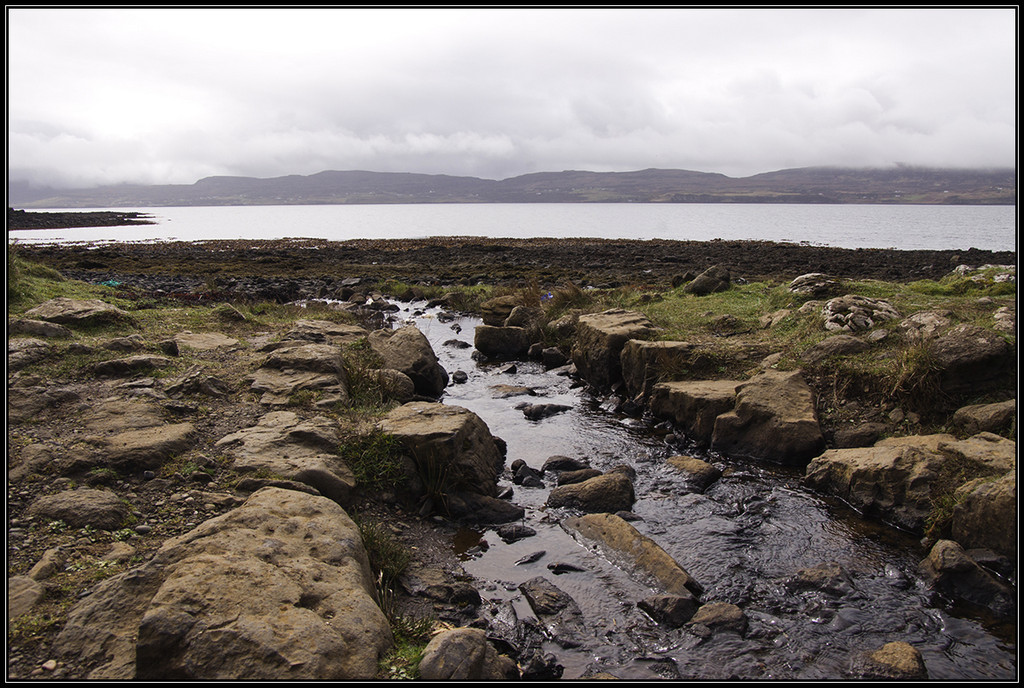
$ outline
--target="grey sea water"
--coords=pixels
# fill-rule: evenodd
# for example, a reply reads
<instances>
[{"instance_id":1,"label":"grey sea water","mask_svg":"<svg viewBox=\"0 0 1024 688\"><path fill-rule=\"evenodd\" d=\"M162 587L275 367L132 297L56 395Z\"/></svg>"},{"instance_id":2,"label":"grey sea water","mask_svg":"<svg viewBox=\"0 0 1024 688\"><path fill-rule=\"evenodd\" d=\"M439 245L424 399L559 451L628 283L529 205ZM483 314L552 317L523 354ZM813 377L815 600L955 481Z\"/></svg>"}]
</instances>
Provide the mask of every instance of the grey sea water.
<instances>
[{"instance_id":1,"label":"grey sea water","mask_svg":"<svg viewBox=\"0 0 1024 688\"><path fill-rule=\"evenodd\" d=\"M157 224L147 226L8 231L8 239L23 242L134 242L252 239L310 238L340 241L355 239L401 239L452 236L508 238L573 238L707 240L763 240L851 248L892 248L904 250L1016 250L1016 206L743 204L420 204L416 205L351 205L170 207L119 209L150 213Z\"/></svg>"}]
</instances>

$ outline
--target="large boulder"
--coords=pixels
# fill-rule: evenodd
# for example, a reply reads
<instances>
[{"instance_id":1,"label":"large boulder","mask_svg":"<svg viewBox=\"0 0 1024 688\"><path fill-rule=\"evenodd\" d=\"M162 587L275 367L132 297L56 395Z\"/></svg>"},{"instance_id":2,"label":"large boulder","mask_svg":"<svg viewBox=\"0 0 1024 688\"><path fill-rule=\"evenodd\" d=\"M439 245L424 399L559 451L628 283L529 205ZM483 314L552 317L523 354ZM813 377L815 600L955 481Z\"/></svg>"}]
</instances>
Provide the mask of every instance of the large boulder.
<instances>
[{"instance_id":1,"label":"large boulder","mask_svg":"<svg viewBox=\"0 0 1024 688\"><path fill-rule=\"evenodd\" d=\"M650 341L639 339L635 339L625 342L620 358L623 380L630 397L645 397L650 394L655 384L672 379L686 370L695 347L691 343L674 341Z\"/></svg>"},{"instance_id":2,"label":"large boulder","mask_svg":"<svg viewBox=\"0 0 1024 688\"><path fill-rule=\"evenodd\" d=\"M633 339L652 339L657 331L653 324L640 312L612 309L601 313L581 315L577 324L577 334L571 357L580 375L592 385L598 389L608 388L620 381L622 376L621 353L627 342Z\"/></svg>"},{"instance_id":3,"label":"large boulder","mask_svg":"<svg viewBox=\"0 0 1024 688\"><path fill-rule=\"evenodd\" d=\"M1015 347L1011 346L1003 336L993 331L974 325L960 325L932 341L929 350L940 373L940 383L944 391L953 393L969 391L973 395L983 390L1004 387L1013 388L1013 376L1011 372L1015 362Z\"/></svg>"},{"instance_id":4,"label":"large boulder","mask_svg":"<svg viewBox=\"0 0 1024 688\"><path fill-rule=\"evenodd\" d=\"M482 319L485 325L496 326L502 326L509 317L514 309L522 303L522 299L514 295L508 295L490 299L482 303L480 307Z\"/></svg>"},{"instance_id":5,"label":"large boulder","mask_svg":"<svg viewBox=\"0 0 1024 688\"><path fill-rule=\"evenodd\" d=\"M410 402L393 410L377 424L381 431L395 437L415 463L420 477L425 483L428 492L465 492L492 497L497 497L497 479L503 467L504 459L495 440L484 421L474 413L462 407L426 402Z\"/></svg>"},{"instance_id":6,"label":"large boulder","mask_svg":"<svg viewBox=\"0 0 1024 688\"><path fill-rule=\"evenodd\" d=\"M938 540L919 566L920 571L933 586L946 593L975 605L986 607L998 616L1008 617L1014 614L1016 609L1016 595L1012 588L1002 583L986 571L966 553L959 543L948 540Z\"/></svg>"},{"instance_id":7,"label":"large boulder","mask_svg":"<svg viewBox=\"0 0 1024 688\"><path fill-rule=\"evenodd\" d=\"M734 410L722 414L715 419L711 445L713 450L726 454L748 456L786 464L801 465L821 453L826 447L817 418L814 393L797 370L789 372L766 370L736 388L736 404Z\"/></svg>"},{"instance_id":8,"label":"large boulder","mask_svg":"<svg viewBox=\"0 0 1024 688\"><path fill-rule=\"evenodd\" d=\"M1009 471L997 479L981 478L970 481L959 488L954 495L955 506L953 512L951 526L951 537L967 549L986 548L1015 561L1017 552L1017 530L1006 526L1017 521L1016 471Z\"/></svg>"},{"instance_id":9,"label":"large boulder","mask_svg":"<svg viewBox=\"0 0 1024 688\"><path fill-rule=\"evenodd\" d=\"M104 581L72 609L54 647L90 668L89 680L370 680L376 677L379 658L393 645L388 621L374 601L373 578L358 527L339 506L325 498L277 488L263 488L231 512L209 520L183 536L167 541L148 563Z\"/></svg>"},{"instance_id":10,"label":"large boulder","mask_svg":"<svg viewBox=\"0 0 1024 688\"><path fill-rule=\"evenodd\" d=\"M1009 440L998 442L979 436L961 441L944 434L885 439L870 447L828 450L809 463L803 480L811 488L839 497L867 515L883 519L911 531L922 532L942 491L951 489L945 476L961 474L971 477L1003 476L1014 462L1015 443ZM979 523L985 523L988 516L980 516Z\"/></svg>"},{"instance_id":11,"label":"large boulder","mask_svg":"<svg viewBox=\"0 0 1024 688\"><path fill-rule=\"evenodd\" d=\"M481 629L464 627L447 630L433 637L424 650L418 669L422 681L461 681L512 680L520 678L518 668L511 659L498 653L488 640L485 632Z\"/></svg>"},{"instance_id":12,"label":"large boulder","mask_svg":"<svg viewBox=\"0 0 1024 688\"><path fill-rule=\"evenodd\" d=\"M501 327L485 325L480 325L475 328L474 339L474 345L476 349L486 356L494 358L515 358L524 355L529 349L531 342L530 333L526 328L513 326Z\"/></svg>"},{"instance_id":13,"label":"large boulder","mask_svg":"<svg viewBox=\"0 0 1024 688\"><path fill-rule=\"evenodd\" d=\"M654 385L649 403L650 410L654 416L671 420L691 439L706 447L711 441L718 416L733 410L736 402L736 389L742 383L738 381L720 380L699 380L667 382Z\"/></svg>"},{"instance_id":14,"label":"large boulder","mask_svg":"<svg viewBox=\"0 0 1024 688\"><path fill-rule=\"evenodd\" d=\"M426 397L436 398L442 394L449 381L448 374L440 364L427 338L414 326L408 326L395 330L380 330L372 332L368 339L371 349L383 359L383 367L398 370L412 379L417 393Z\"/></svg>"},{"instance_id":15,"label":"large boulder","mask_svg":"<svg viewBox=\"0 0 1024 688\"><path fill-rule=\"evenodd\" d=\"M644 584L660 592L692 599L702 594L703 588L689 573L654 541L638 532L633 526L618 516L608 513L601 513L569 518L562 521L562 528L582 544L595 549L610 561Z\"/></svg>"},{"instance_id":16,"label":"large boulder","mask_svg":"<svg viewBox=\"0 0 1024 688\"><path fill-rule=\"evenodd\" d=\"M267 413L256 425L228 435L214 445L232 459L232 467L241 473L268 474L281 479L291 480L311 486L324 495L343 505L348 503L356 484L355 477L346 462L335 452L341 440L336 424L322 415L306 421L290 410Z\"/></svg>"},{"instance_id":17,"label":"large boulder","mask_svg":"<svg viewBox=\"0 0 1024 688\"><path fill-rule=\"evenodd\" d=\"M731 285L731 275L729 269L716 265L707 269L684 287L684 291L698 296L702 296L721 291L727 290Z\"/></svg>"}]
</instances>

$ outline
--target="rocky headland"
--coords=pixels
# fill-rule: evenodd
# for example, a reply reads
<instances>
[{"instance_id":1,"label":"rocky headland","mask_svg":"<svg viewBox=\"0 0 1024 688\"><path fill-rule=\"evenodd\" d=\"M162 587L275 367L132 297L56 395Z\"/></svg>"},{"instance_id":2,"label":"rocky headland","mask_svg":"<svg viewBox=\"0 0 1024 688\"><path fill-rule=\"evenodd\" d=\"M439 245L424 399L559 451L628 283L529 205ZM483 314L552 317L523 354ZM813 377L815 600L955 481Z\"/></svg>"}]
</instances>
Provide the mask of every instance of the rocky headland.
<instances>
[{"instance_id":1,"label":"rocky headland","mask_svg":"<svg viewBox=\"0 0 1024 688\"><path fill-rule=\"evenodd\" d=\"M500 484L557 481L547 504L568 514L561 527L649 585L655 594L636 603L652 621L703 638L747 631L744 609L708 598L704 586L625 518L637 498L629 466L603 473L555 456L539 471L514 460L477 414L442 402L446 386L459 383L415 327L390 322L394 298L428 300L443 312L481 314L474 349L488 360L542 359L553 374L572 374L621 412L661 424L714 452L792 466L804 472L805 488L842 500L872 518L925 539L921 577L943 594L1005 620L1016 614L1016 426L1015 255L974 252L864 252L737 242L528 242L450 239L433 242L221 243L102 247L19 247L8 316L8 678L101 679L468 679L559 678L560 668L542 644L585 645L589 631L574 601L543 577L520 586L539 622L500 632L475 582L462 571L448 544L461 523L501 526L514 539L524 511ZM911 679L927 675L914 646L896 640L852 661L849 676ZM702 491L721 477L714 465L693 456L671 459L691 490ZM845 576L825 562L793 583L826 588ZM903 299L910 280L931 281L928 308L918 308L922 287ZM393 651L411 643L420 647L414 663L403 665ZM399 566L386 556L397 544L416 554ZM729 314L726 294L760 305ZM871 280L902 282L887 299ZM537 418L563 410L533 404ZM693 311L696 321L676 321L679 310Z\"/></svg>"}]
</instances>

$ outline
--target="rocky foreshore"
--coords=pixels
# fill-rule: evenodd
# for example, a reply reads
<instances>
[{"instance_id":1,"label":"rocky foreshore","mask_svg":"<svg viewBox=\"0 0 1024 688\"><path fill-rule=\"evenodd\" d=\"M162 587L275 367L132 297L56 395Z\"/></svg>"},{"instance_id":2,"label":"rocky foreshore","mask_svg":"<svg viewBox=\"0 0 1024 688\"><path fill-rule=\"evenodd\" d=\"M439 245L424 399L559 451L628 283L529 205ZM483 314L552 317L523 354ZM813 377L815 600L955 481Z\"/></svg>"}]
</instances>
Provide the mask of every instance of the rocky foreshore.
<instances>
[{"instance_id":1,"label":"rocky foreshore","mask_svg":"<svg viewBox=\"0 0 1024 688\"><path fill-rule=\"evenodd\" d=\"M9 679L373 679L396 638L393 609L429 614L450 627L429 643L417 671L424 680L559 678L557 660L541 648L549 640L570 648L586 642L588 630L573 600L544 578L520 586L541 625L499 630L447 545L460 523L506 524L511 539L523 510L497 488L504 474L516 484L559 476L547 503L575 514L562 527L651 585L656 594L636 602L654 620L708 639L721 630L745 634L745 610L715 600L672 557L623 519L637 498L629 466L602 473L552 457L539 472L507 459L503 442L471 411L438 402L457 371L446 371L416 327L376 330L364 324L386 320L389 304L352 265L371 264L369 252L324 278L320 252L309 277L207 275L200 288L201 259L183 276L142 263L129 270L131 249L110 256L41 249L30 257L95 262L68 273L111 283L140 308L129 312L100 299L53 298L8 318L8 463ZM921 575L943 593L1008 619L1015 613L1015 538L1004 525L1015 522L1015 341L937 313L897 313L878 298L827 295L808 311L831 336L802 353L806 362L882 348L877 332L928 345L943 395L960 400L964 382L1003 400L958 406L942 423L949 432L916 432L890 409L868 409L853 425L822 422L819 381L800 369L776 370L779 353L737 343L729 349L753 368L742 378L677 374L701 369L701 345L664 339L645 313L627 308L572 313L549 323L521 295L486 301L476 349L483 357L548 359L637 415L648 414L716 451L799 467L809 488L841 499L874 518L930 539ZM383 589L355 516L379 519L387 530L418 552L394 589ZM894 641L855 661L857 677L920 679L927 674L919 653L908 643ZM358 460L370 452L350 447L355 422L362 442L390 438L402 486L377 485ZM713 465L682 455L671 462L699 492L719 478ZM337 305L281 319L264 303L330 297ZM829 294L837 280L819 273L793 280L789 289ZM338 410L360 408L369 398L391 410L355 421ZM438 269L414 242L405 260L421 271ZM808 585L843 575L823 569L803 572ZM724 273L729 271L702 271L684 283L698 285ZM404 266L393 244L378 265ZM939 498L950 498L950 512L938 523L934 514ZM182 255L182 266L210 249L192 246ZM505 254L483 242L476 260ZM792 316L765 312L765 329ZM253 296L232 306L226 295L245 291ZM201 304L197 315L180 304ZM557 330L559 345L543 339Z\"/></svg>"}]
</instances>

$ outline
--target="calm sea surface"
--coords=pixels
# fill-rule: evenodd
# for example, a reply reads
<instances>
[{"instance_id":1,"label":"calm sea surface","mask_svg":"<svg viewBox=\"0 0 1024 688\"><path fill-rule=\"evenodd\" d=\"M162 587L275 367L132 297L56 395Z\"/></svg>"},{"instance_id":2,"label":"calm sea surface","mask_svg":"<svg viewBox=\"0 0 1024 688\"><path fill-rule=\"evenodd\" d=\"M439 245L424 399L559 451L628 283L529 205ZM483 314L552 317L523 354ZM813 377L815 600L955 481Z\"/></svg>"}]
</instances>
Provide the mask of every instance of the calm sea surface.
<instances>
[{"instance_id":1,"label":"calm sea surface","mask_svg":"<svg viewBox=\"0 0 1024 688\"><path fill-rule=\"evenodd\" d=\"M24 242L136 242L236 239L317 238L340 241L359 238L390 239L460 236L507 238L576 238L704 240L764 240L852 248L1016 250L1016 206L1001 206L709 204L442 204L434 205L349 205L174 207L125 209L151 214L159 223L151 226L9 231L9 239Z\"/></svg>"}]
</instances>

